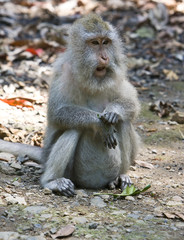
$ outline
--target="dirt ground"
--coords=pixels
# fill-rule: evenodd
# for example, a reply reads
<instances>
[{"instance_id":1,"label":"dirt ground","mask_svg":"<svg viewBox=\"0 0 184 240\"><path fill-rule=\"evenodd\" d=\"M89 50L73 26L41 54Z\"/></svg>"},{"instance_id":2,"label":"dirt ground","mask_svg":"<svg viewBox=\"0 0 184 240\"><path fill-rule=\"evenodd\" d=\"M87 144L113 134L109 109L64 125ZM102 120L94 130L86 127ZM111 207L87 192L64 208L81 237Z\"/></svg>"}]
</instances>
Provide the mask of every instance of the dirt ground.
<instances>
[{"instance_id":1,"label":"dirt ground","mask_svg":"<svg viewBox=\"0 0 184 240\"><path fill-rule=\"evenodd\" d=\"M115 198L107 194L121 192L117 190L101 190L97 191L82 189L76 189L76 197L70 198L54 194L47 189L42 189L39 184L39 180L43 167L29 160L21 164L22 157L17 158L7 153L0 153L0 240L15 240L20 239L37 240L63 238L72 240L79 239L163 240L179 240L184 238L184 121L184 78L183 74L184 46L183 32L178 30L172 36L171 31L177 27L182 29L183 23L178 19L184 16L181 12L173 11L171 7L167 7L169 20L164 29L160 30L153 28L156 36L146 37L139 36L140 25L149 28L154 25L146 21L136 25L135 20L141 14L145 16L149 9L143 9L151 3L156 6L154 1L145 1L147 5L136 7L139 1L129 1L134 5L115 10L108 7L107 11L102 13L105 19L112 21L116 26L123 24L122 30L129 33L124 36L127 47L127 53L129 60L129 72L130 80L137 88L142 107L141 114L134 124L142 140L142 145L136 160L136 165L131 167L128 174L137 188L142 189L149 183L152 187L140 195L121 198ZM42 146L46 120L46 108L48 93L49 79L51 75L52 64L58 53L58 47L50 47L50 43L44 48L45 53L41 57L32 53L27 54L20 52L20 39L24 39L31 31L35 33L34 27L37 23L35 18L28 17L29 1L24 1L25 5L12 1L17 8L11 20L16 22L25 32L21 34L19 41L8 30L13 27L8 13L3 23L1 14L0 23L10 36L1 36L3 47L8 38L14 41L14 45L8 44L8 52L3 52L1 47L0 57L2 61L0 68L0 99L18 98L20 106L14 102L15 107L0 100L0 139L16 142L22 142L33 145ZM56 19L47 13L49 17L44 15L45 21L51 18L54 25ZM179 112L181 122L175 116L175 112ZM15 19L21 11L24 17ZM80 8L85 12L87 8L85 4ZM161 101L165 104L163 108L159 105ZM94 195L97 193L107 193L106 195ZM150 104L153 104L153 111L150 111ZM2 9L6 7L5 3L1 4ZM119 20L123 13L124 21ZM27 28L22 24L27 21ZM2 25L7 22L9 16L9 24ZM151 34L148 28L145 32ZM44 57L49 53L49 58ZM172 47L167 45L173 43ZM16 49L19 53L15 55ZM99 5L102 1L97 1ZM137 36L133 35L136 31ZM27 41L27 47L30 47Z\"/></svg>"}]
</instances>

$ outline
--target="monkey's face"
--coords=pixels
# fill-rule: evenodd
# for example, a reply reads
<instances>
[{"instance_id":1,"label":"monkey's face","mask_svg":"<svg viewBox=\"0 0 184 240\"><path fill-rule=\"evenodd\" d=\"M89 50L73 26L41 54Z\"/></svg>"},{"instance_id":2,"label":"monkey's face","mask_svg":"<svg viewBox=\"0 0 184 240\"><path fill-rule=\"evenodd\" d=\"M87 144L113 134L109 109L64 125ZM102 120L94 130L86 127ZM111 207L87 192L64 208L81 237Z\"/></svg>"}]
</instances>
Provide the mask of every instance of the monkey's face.
<instances>
[{"instance_id":1,"label":"monkey's face","mask_svg":"<svg viewBox=\"0 0 184 240\"><path fill-rule=\"evenodd\" d=\"M109 61L108 48L110 48L111 42L111 40L107 38L103 37L98 37L100 38L94 38L87 41L87 44L91 51L94 57L95 65L96 65L94 71L94 76L102 78L105 77L106 73L107 73L107 69L109 65Z\"/></svg>"},{"instance_id":2,"label":"monkey's face","mask_svg":"<svg viewBox=\"0 0 184 240\"><path fill-rule=\"evenodd\" d=\"M95 78L99 80L105 79L106 77L110 77L110 73L111 75L113 73L114 61L111 53L112 51L112 43L110 39L106 37L95 37L97 38L93 38L86 41L86 60L85 64L88 64L88 70L90 67L91 71L91 78Z\"/></svg>"}]
</instances>

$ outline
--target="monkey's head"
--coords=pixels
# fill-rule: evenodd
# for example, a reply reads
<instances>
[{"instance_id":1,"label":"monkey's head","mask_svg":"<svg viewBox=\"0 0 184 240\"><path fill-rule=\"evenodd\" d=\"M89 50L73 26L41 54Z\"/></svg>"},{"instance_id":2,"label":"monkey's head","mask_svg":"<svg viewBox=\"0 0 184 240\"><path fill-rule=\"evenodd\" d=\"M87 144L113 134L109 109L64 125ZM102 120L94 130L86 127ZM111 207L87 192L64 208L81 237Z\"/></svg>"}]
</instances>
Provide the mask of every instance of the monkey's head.
<instances>
[{"instance_id":1,"label":"monkey's head","mask_svg":"<svg viewBox=\"0 0 184 240\"><path fill-rule=\"evenodd\" d=\"M111 87L114 83L118 72L118 68L122 70L122 64L124 64L125 56L124 56L122 43L116 31L112 25L102 20L102 18L95 14L90 14L76 21L71 28L70 33L70 40L68 46L68 50L72 58L72 69L74 74L74 78L79 80L81 82L82 86L93 91L99 91Z\"/></svg>"}]
</instances>

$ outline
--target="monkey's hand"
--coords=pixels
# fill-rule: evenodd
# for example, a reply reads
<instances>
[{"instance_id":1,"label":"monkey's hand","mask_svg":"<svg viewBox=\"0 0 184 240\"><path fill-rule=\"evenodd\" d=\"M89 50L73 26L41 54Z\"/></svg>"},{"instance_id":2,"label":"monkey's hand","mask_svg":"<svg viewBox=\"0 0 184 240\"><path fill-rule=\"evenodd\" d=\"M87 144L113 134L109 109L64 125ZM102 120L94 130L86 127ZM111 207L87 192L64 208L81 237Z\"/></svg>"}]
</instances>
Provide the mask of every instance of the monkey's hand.
<instances>
[{"instance_id":1,"label":"monkey's hand","mask_svg":"<svg viewBox=\"0 0 184 240\"><path fill-rule=\"evenodd\" d=\"M113 112L106 112L102 114L100 118L104 123L109 124L113 124L113 125L118 123L118 122L120 119L120 117L117 113Z\"/></svg>"},{"instance_id":2,"label":"monkey's hand","mask_svg":"<svg viewBox=\"0 0 184 240\"><path fill-rule=\"evenodd\" d=\"M132 184L132 182L129 176L122 174L121 175L117 177L114 181L110 182L108 186L109 189L121 188L122 192L127 186L131 186Z\"/></svg>"},{"instance_id":3,"label":"monkey's hand","mask_svg":"<svg viewBox=\"0 0 184 240\"><path fill-rule=\"evenodd\" d=\"M100 133L101 133L102 138L104 142L104 145L110 149L112 149L113 148L114 150L117 145L117 141L115 135L116 129L111 125L102 123L101 126L102 126L101 129Z\"/></svg>"},{"instance_id":4,"label":"monkey's hand","mask_svg":"<svg viewBox=\"0 0 184 240\"><path fill-rule=\"evenodd\" d=\"M57 192L65 196L70 197L74 196L74 194L75 196L74 185L70 179L67 179L63 177L61 178L59 178L55 180L49 182L44 186L46 187L53 191L53 192Z\"/></svg>"}]
</instances>

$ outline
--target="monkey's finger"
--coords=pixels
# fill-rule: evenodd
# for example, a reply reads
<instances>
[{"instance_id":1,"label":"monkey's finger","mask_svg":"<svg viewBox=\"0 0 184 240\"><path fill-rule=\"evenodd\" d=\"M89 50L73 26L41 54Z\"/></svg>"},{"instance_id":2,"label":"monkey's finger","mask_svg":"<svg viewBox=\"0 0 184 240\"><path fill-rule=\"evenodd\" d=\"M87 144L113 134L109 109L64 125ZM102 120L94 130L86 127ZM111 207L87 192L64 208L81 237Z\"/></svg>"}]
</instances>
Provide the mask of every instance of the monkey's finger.
<instances>
[{"instance_id":1,"label":"monkey's finger","mask_svg":"<svg viewBox=\"0 0 184 240\"><path fill-rule=\"evenodd\" d=\"M113 122L114 114L115 113L111 112L108 114L108 122L111 123Z\"/></svg>"},{"instance_id":2,"label":"monkey's finger","mask_svg":"<svg viewBox=\"0 0 184 240\"><path fill-rule=\"evenodd\" d=\"M107 137L107 144L109 149L112 149L112 142L109 134Z\"/></svg>"},{"instance_id":3,"label":"monkey's finger","mask_svg":"<svg viewBox=\"0 0 184 240\"><path fill-rule=\"evenodd\" d=\"M119 120L119 118L118 114L115 113L112 120L112 124L117 124Z\"/></svg>"},{"instance_id":4,"label":"monkey's finger","mask_svg":"<svg viewBox=\"0 0 184 240\"><path fill-rule=\"evenodd\" d=\"M110 134L110 139L112 147L115 149L115 148L117 145L117 141L113 134L111 136Z\"/></svg>"},{"instance_id":5,"label":"monkey's finger","mask_svg":"<svg viewBox=\"0 0 184 240\"><path fill-rule=\"evenodd\" d=\"M68 188L65 193L69 196L73 196L77 194L75 192L74 189Z\"/></svg>"}]
</instances>

